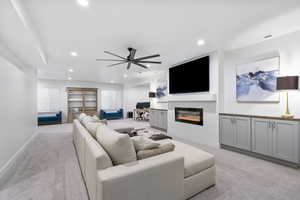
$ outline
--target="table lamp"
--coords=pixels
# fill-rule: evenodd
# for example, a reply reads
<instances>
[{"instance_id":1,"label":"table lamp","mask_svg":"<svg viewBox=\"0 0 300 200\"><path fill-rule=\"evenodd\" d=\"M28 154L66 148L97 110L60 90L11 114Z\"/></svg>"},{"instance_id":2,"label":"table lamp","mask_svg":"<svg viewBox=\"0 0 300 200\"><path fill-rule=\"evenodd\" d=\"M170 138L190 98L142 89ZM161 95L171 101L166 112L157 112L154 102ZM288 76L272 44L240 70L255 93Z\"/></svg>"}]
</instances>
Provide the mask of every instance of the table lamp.
<instances>
[{"instance_id":1,"label":"table lamp","mask_svg":"<svg viewBox=\"0 0 300 200\"><path fill-rule=\"evenodd\" d=\"M298 88L298 76L286 76L282 77L277 77L277 91L285 91L286 93L286 103L285 114L281 116L284 118L293 118L293 115L289 112L288 91L293 90L297 90Z\"/></svg>"}]
</instances>

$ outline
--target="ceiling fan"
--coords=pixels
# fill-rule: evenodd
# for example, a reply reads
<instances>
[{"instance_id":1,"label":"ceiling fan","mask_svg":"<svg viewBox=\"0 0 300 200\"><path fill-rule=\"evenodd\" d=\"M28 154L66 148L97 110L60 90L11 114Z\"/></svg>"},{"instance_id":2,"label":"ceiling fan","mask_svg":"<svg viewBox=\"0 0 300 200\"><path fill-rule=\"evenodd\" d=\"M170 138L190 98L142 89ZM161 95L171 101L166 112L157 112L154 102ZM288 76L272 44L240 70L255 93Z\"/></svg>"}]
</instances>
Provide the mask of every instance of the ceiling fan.
<instances>
[{"instance_id":1,"label":"ceiling fan","mask_svg":"<svg viewBox=\"0 0 300 200\"><path fill-rule=\"evenodd\" d=\"M135 55L137 50L131 47L128 48L129 54L127 57L123 57L116 54L112 53L108 51L104 51L104 53L112 55L119 58L120 59L96 59L96 61L112 61L119 62L114 64L108 65L108 67L116 66L122 64L128 63L127 66L127 70L129 70L131 66L131 63L144 68L147 69L149 68L144 64L160 64L163 62L157 61L150 61L146 59L148 59L158 57L161 55L157 54L156 54L143 57L135 58Z\"/></svg>"}]
</instances>

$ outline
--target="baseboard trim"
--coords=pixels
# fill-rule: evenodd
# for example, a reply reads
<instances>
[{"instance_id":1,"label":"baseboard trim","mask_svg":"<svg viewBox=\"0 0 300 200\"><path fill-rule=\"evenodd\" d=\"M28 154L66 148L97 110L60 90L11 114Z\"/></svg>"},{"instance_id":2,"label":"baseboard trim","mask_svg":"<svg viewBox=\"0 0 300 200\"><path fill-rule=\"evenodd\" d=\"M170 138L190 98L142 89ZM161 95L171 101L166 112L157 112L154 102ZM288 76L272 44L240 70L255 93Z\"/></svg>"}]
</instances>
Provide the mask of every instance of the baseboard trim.
<instances>
[{"instance_id":1,"label":"baseboard trim","mask_svg":"<svg viewBox=\"0 0 300 200\"><path fill-rule=\"evenodd\" d=\"M21 147L4 165L0 170L0 188L2 188L2 187L11 176L15 173L16 167L15 167L17 162L18 163L22 158L22 156L25 152L27 148L27 147L38 134L37 130Z\"/></svg>"},{"instance_id":2,"label":"baseboard trim","mask_svg":"<svg viewBox=\"0 0 300 200\"><path fill-rule=\"evenodd\" d=\"M286 166L293 168L298 169L300 166L298 163L294 163L275 158L260 154L253 152L248 151L226 145L222 144L219 146L224 149L236 152L250 156L264 160L272 162L278 164Z\"/></svg>"}]
</instances>

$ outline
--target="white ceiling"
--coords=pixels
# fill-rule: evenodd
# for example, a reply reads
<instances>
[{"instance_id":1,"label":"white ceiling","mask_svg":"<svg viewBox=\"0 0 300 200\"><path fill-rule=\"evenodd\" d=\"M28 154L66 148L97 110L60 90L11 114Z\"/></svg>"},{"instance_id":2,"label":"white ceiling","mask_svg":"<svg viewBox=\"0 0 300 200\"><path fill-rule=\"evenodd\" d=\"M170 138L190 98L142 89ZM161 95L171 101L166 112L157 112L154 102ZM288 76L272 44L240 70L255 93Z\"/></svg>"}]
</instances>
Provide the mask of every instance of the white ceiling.
<instances>
[{"instance_id":1,"label":"white ceiling","mask_svg":"<svg viewBox=\"0 0 300 200\"><path fill-rule=\"evenodd\" d=\"M66 80L68 76L72 76L73 80L84 80L102 82L111 82L120 83L136 81L155 75L166 69L171 65L184 60L199 56L202 54L224 48L240 34L260 23L285 14L292 12L300 6L299 0L269 0L186 0L182 1L176 0L89 0L89 7L80 7L75 0L0 0L0 42L4 43L14 52L16 56L26 64L37 68L39 78ZM96 62L95 58L114 58L103 53L104 49L124 56L128 55L127 46L137 48L137 56L144 56L150 54L158 53L162 56L156 60L162 61L163 65L151 65L150 71L134 66L127 72L125 64L111 68L105 67L112 62ZM206 40L206 46L197 46L197 40L202 38ZM69 51L76 51L80 56L74 57L69 55ZM74 73L69 73L68 68L74 68ZM122 77L125 72L129 76L126 78ZM270 34L269 30L265 30L265 34ZM47 64L45 64L42 58L46 58Z\"/></svg>"}]
</instances>

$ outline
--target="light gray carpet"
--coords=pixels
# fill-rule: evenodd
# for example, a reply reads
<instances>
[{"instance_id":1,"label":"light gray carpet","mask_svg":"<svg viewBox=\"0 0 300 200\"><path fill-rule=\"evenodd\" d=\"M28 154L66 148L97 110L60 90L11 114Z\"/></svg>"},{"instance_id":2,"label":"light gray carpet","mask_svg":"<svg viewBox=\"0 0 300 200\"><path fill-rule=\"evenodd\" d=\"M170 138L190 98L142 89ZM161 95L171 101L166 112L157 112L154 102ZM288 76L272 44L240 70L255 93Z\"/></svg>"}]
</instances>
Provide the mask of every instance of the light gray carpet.
<instances>
[{"instance_id":1,"label":"light gray carpet","mask_svg":"<svg viewBox=\"0 0 300 200\"><path fill-rule=\"evenodd\" d=\"M69 123L64 125L50 126L43 126L39 128L39 133L32 143L22 163L19 163L15 175L4 185L0 187L0 200L88 200L86 189L83 182L72 141L72 127ZM217 173L217 185L205 191L192 198L192 200L278 200L300 200L300 171L294 169L233 152L191 143L191 142L184 141L209 152L215 155L216 159ZM127 121L138 128L149 125L144 122L135 122Z\"/></svg>"}]
</instances>

